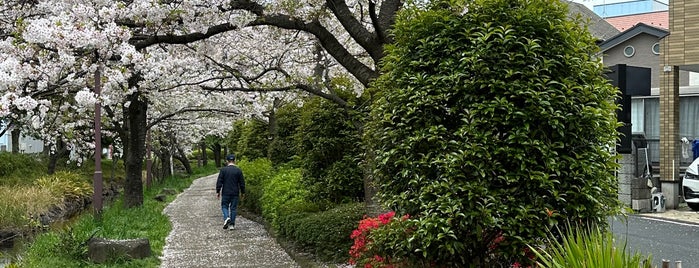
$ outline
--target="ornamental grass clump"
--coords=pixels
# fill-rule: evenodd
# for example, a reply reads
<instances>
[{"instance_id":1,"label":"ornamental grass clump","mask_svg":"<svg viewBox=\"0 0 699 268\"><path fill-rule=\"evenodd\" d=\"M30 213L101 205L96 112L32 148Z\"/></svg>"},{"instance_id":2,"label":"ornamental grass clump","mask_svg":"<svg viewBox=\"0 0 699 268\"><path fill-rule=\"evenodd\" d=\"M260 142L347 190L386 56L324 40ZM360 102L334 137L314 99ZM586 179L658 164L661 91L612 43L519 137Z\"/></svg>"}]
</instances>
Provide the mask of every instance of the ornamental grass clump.
<instances>
[{"instance_id":1,"label":"ornamental grass clump","mask_svg":"<svg viewBox=\"0 0 699 268\"><path fill-rule=\"evenodd\" d=\"M548 268L582 268L586 267L605 268L652 268L652 256L644 256L637 252L631 253L627 252L626 244L621 244L615 241L613 234L602 230L596 227L584 228L568 228L564 235L560 240L556 239L554 235L550 235L545 247L530 247L537 257L537 267Z\"/></svg>"}]
</instances>

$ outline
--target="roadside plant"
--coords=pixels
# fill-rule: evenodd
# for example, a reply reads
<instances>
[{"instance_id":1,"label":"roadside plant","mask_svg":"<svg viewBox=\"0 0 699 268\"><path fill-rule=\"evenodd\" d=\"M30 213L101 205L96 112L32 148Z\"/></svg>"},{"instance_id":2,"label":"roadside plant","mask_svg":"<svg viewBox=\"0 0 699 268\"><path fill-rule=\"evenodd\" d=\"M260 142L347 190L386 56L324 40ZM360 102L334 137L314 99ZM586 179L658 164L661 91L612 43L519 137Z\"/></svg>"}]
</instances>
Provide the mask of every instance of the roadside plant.
<instances>
[{"instance_id":1,"label":"roadside plant","mask_svg":"<svg viewBox=\"0 0 699 268\"><path fill-rule=\"evenodd\" d=\"M632 253L628 252L625 243L620 245L618 241L615 241L614 236L611 232L607 232L595 226L591 227L567 228L562 238L558 240L554 234L549 235L547 242L544 247L530 245L529 247L537 257L537 267L548 268L581 268L585 267L608 268L627 268L629 267L652 268L652 256L644 256L637 252Z\"/></svg>"},{"instance_id":2,"label":"roadside plant","mask_svg":"<svg viewBox=\"0 0 699 268\"><path fill-rule=\"evenodd\" d=\"M557 0L498 0L448 1L444 0L407 8L397 16L394 32L395 44L387 46L382 68L383 72L372 88L376 93L365 137L373 156L373 174L379 188L378 196L385 207L415 217L409 222L415 230L402 240L394 239L381 246L388 249L403 248L408 257L451 267L483 267L518 262L526 266L530 261L524 249L526 245L546 236L547 230L567 220L593 224L604 228L607 218L620 210L615 173L617 157L610 150L618 138L615 101L618 93L603 75L604 67L594 55L599 50L592 35L568 18L566 4ZM501 236L496 255L491 250L492 241Z\"/></svg>"}]
</instances>

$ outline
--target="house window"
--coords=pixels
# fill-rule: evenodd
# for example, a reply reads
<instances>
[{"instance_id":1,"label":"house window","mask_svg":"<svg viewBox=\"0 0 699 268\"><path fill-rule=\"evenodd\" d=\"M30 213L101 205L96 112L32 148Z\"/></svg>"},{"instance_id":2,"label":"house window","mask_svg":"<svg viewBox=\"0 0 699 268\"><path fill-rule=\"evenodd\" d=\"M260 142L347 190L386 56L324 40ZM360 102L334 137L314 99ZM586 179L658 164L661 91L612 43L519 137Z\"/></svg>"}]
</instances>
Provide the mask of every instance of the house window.
<instances>
[{"instance_id":1,"label":"house window","mask_svg":"<svg viewBox=\"0 0 699 268\"><path fill-rule=\"evenodd\" d=\"M655 43L652 47L652 53L656 55L659 55L660 54L660 50L659 43Z\"/></svg>"},{"instance_id":2,"label":"house window","mask_svg":"<svg viewBox=\"0 0 699 268\"><path fill-rule=\"evenodd\" d=\"M632 57L635 53L635 49L634 47L629 45L624 48L624 55L627 57Z\"/></svg>"}]
</instances>

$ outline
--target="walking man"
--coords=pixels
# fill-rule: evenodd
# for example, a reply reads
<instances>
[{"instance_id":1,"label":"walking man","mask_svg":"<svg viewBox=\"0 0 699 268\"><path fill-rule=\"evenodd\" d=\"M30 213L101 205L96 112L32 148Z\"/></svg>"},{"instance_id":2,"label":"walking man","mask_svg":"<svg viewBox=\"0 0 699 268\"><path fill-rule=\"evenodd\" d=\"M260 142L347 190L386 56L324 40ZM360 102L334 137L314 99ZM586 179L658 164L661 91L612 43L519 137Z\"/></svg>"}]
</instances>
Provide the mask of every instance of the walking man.
<instances>
[{"instance_id":1,"label":"walking man","mask_svg":"<svg viewBox=\"0 0 699 268\"><path fill-rule=\"evenodd\" d=\"M217 198L221 198L221 205L224 222L223 229L234 229L235 225L235 220L237 213L237 208L241 194L244 198L245 190L245 183L242 170L235 165L235 154L230 154L226 156L227 165L220 169L216 185Z\"/></svg>"}]
</instances>

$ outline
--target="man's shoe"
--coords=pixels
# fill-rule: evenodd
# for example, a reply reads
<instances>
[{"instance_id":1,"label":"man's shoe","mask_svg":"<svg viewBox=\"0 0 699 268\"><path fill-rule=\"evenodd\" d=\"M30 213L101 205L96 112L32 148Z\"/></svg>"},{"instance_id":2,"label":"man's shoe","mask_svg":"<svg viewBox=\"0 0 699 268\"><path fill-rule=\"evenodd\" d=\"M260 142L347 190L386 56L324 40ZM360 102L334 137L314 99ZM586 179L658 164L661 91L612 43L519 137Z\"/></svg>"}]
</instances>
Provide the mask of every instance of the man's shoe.
<instances>
[{"instance_id":1,"label":"man's shoe","mask_svg":"<svg viewBox=\"0 0 699 268\"><path fill-rule=\"evenodd\" d=\"M230 222L231 224L231 220L232 219L228 218L224 221L224 224L223 229L228 229Z\"/></svg>"},{"instance_id":2,"label":"man's shoe","mask_svg":"<svg viewBox=\"0 0 699 268\"><path fill-rule=\"evenodd\" d=\"M235 228L235 224L231 224L229 228L229 230L234 230Z\"/></svg>"}]
</instances>

